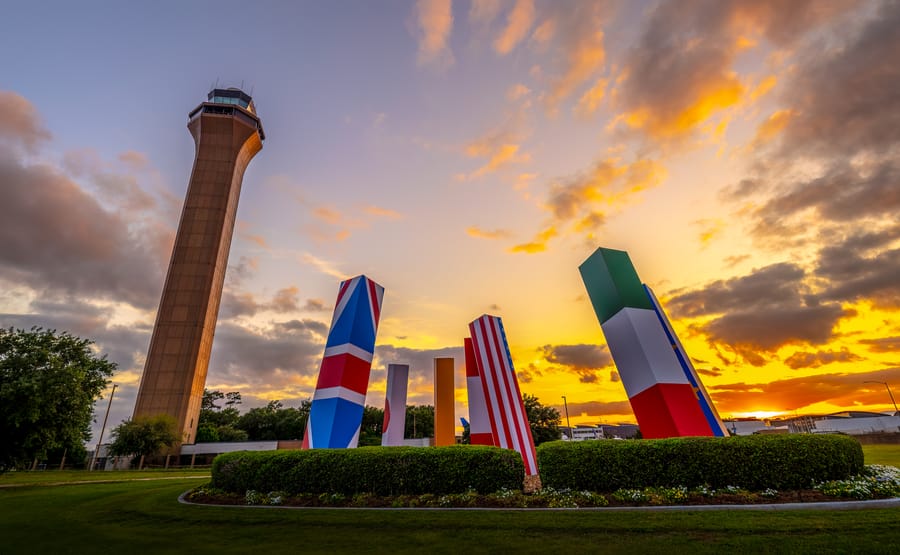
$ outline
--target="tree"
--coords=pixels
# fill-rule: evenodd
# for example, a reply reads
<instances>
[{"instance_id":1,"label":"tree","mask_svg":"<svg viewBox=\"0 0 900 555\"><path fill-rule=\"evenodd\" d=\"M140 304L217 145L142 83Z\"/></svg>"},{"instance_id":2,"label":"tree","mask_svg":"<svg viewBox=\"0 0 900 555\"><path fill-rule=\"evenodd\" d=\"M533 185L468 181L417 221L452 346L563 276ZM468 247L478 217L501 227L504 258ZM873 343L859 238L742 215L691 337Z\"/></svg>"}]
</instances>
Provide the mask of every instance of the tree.
<instances>
[{"instance_id":1,"label":"tree","mask_svg":"<svg viewBox=\"0 0 900 555\"><path fill-rule=\"evenodd\" d=\"M531 429L533 439L536 446L548 441L558 440L562 437L559 428L561 421L560 413L555 409L551 407L542 405L537 397L526 393L523 396L523 401Z\"/></svg>"},{"instance_id":2,"label":"tree","mask_svg":"<svg viewBox=\"0 0 900 555\"><path fill-rule=\"evenodd\" d=\"M170 447L178 440L177 425L175 418L169 415L157 415L138 418L124 421L112 430L113 441L110 445L109 451L113 456L131 455L145 457L157 454L165 447Z\"/></svg>"},{"instance_id":3,"label":"tree","mask_svg":"<svg viewBox=\"0 0 900 555\"><path fill-rule=\"evenodd\" d=\"M93 341L78 338L67 333L33 327L30 331L12 328L0 330L0 443L0 472L46 456L49 450L74 450L89 440L94 401L98 398L116 368L116 364L107 360L105 355L99 358L91 347Z\"/></svg>"},{"instance_id":4,"label":"tree","mask_svg":"<svg viewBox=\"0 0 900 555\"><path fill-rule=\"evenodd\" d=\"M205 389L202 399L196 439L197 443L224 441L246 441L248 437L247 433L237 428L241 412L234 406L242 403L241 394L237 392L222 393L216 390L212 391ZM215 401L226 399L225 408L221 408Z\"/></svg>"},{"instance_id":5,"label":"tree","mask_svg":"<svg viewBox=\"0 0 900 555\"><path fill-rule=\"evenodd\" d=\"M383 433L384 410L376 407L369 406L365 406L361 422L360 434L358 444L359 446L372 445L381 445L381 440Z\"/></svg>"},{"instance_id":6,"label":"tree","mask_svg":"<svg viewBox=\"0 0 900 555\"><path fill-rule=\"evenodd\" d=\"M408 405L406 412L405 431L404 438L425 438L434 436L434 407L430 405Z\"/></svg>"},{"instance_id":7,"label":"tree","mask_svg":"<svg viewBox=\"0 0 900 555\"><path fill-rule=\"evenodd\" d=\"M255 408L240 416L235 427L246 432L248 439L254 441L277 440L297 440L302 439L308 418L311 400L303 400L299 408L284 407L280 401L276 400L268 403L266 407Z\"/></svg>"}]
</instances>

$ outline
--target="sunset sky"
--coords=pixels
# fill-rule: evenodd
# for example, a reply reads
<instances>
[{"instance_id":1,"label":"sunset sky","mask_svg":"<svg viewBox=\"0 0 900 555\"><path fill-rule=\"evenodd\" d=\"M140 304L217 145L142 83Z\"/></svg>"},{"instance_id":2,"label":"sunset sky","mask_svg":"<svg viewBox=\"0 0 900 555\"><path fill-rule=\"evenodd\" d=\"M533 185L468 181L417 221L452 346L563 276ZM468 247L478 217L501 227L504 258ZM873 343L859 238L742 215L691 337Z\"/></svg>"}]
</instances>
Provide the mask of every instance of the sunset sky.
<instances>
[{"instance_id":1,"label":"sunset sky","mask_svg":"<svg viewBox=\"0 0 900 555\"><path fill-rule=\"evenodd\" d=\"M56 328L90 339L119 366L110 426L130 418L195 151L186 118L214 85L241 87L253 95L268 138L245 175L207 387L243 393L244 409L278 399L292 407L313 393L339 280L364 273L386 288L367 403L382 407L387 363L411 363L410 403L432 403L432 358L457 357L457 416L467 415L462 343L468 323L485 312L502 316L522 390L561 410L565 394L573 424L635 421L576 268L599 246L627 250L642 280L654 288L723 417L892 409L883 381L900 390L900 3L803 0L635 2L459 0L301 2L220 2L32 2L5 6L0 26L0 326Z\"/></svg>"}]
</instances>

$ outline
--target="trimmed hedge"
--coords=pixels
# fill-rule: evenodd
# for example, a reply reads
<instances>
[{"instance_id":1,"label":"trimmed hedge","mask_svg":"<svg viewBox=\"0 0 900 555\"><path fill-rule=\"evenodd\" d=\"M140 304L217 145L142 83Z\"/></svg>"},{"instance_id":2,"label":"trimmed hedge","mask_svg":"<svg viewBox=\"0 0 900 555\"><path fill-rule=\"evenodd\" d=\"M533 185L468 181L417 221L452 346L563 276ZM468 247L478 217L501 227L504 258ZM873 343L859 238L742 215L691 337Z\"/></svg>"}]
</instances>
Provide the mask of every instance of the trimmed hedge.
<instances>
[{"instance_id":1,"label":"trimmed hedge","mask_svg":"<svg viewBox=\"0 0 900 555\"><path fill-rule=\"evenodd\" d=\"M519 490L522 486L525 471L521 457L516 451L483 446L424 447L362 447L354 449L324 449L257 452L236 452L220 455L213 461L211 487L242 494L248 490L264 491L281 491L287 494L312 493L338 493L348 495L367 493L379 495L405 495L462 493L472 490L482 493L491 493L502 489Z\"/></svg>"},{"instance_id":2,"label":"trimmed hedge","mask_svg":"<svg viewBox=\"0 0 900 555\"><path fill-rule=\"evenodd\" d=\"M708 437L675 438L658 440L592 441L572 442L556 441L543 444L537 448L539 468L543 485L547 487L606 492L627 488L686 486L690 488L705 485L718 488L730 485L756 491L768 488L783 490L809 488L815 483L848 478L863 471L863 453L859 442L849 436L835 435L786 434L782 435L757 435L722 438Z\"/></svg>"}]
</instances>

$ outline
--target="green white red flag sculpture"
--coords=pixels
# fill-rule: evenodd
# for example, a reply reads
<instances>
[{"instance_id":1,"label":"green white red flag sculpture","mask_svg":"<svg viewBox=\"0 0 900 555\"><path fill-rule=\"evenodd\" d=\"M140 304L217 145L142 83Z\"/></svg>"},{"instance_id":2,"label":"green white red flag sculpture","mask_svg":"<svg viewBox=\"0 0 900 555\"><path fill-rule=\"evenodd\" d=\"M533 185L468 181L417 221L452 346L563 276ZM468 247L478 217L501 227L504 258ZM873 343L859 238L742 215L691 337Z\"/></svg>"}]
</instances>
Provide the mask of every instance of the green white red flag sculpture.
<instances>
[{"instance_id":1,"label":"green white red flag sculpture","mask_svg":"<svg viewBox=\"0 0 900 555\"><path fill-rule=\"evenodd\" d=\"M626 252L599 247L579 268L586 288L644 438L657 438L687 436L723 436L727 433L710 399L654 295L640 280Z\"/></svg>"}]
</instances>

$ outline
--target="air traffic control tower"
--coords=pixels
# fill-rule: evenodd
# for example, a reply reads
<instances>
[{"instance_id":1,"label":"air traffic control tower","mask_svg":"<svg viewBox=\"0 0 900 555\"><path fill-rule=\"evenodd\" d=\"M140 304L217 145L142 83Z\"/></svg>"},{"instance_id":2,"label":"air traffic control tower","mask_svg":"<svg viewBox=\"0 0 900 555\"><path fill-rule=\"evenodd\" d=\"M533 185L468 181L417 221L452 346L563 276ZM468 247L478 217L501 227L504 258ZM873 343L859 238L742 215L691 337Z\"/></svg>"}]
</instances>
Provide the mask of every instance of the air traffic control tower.
<instances>
[{"instance_id":1,"label":"air traffic control tower","mask_svg":"<svg viewBox=\"0 0 900 555\"><path fill-rule=\"evenodd\" d=\"M195 141L195 159L135 406L134 418L164 414L176 418L180 433L180 443L194 443L221 297L243 176L250 161L261 150L265 134L251 97L239 89L212 89L207 100L189 113L188 127Z\"/></svg>"}]
</instances>

